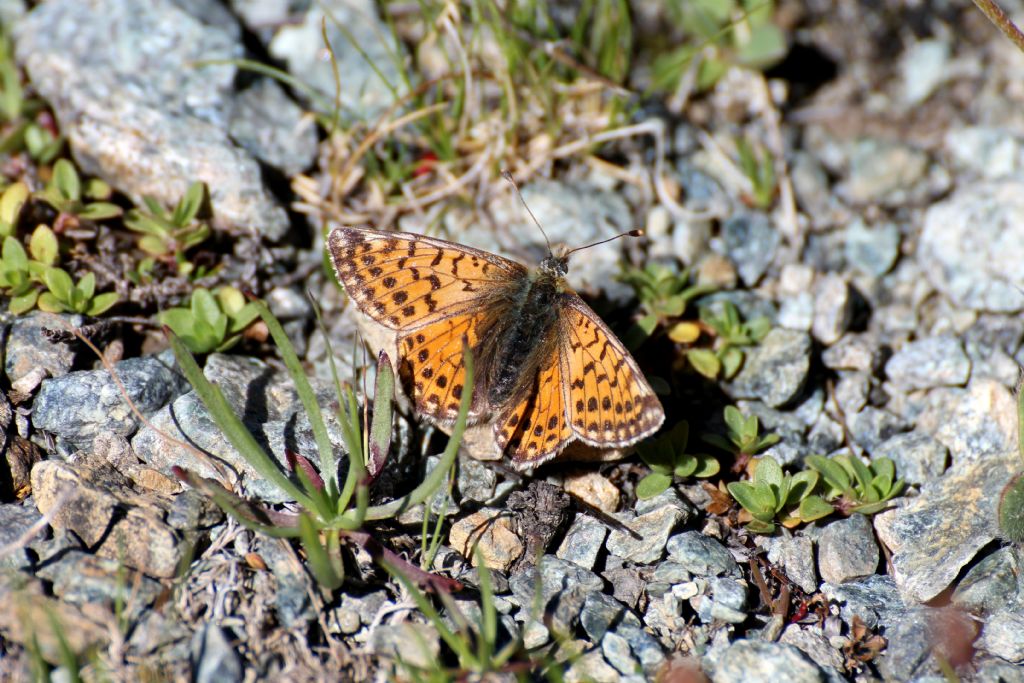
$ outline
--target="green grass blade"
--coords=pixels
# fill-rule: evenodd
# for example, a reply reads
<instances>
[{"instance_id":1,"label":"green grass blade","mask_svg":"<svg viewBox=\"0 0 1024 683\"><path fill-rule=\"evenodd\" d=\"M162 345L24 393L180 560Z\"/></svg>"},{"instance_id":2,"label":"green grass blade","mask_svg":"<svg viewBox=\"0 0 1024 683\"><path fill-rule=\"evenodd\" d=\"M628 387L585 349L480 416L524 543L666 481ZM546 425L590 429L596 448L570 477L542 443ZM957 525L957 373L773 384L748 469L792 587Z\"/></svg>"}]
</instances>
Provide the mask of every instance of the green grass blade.
<instances>
[{"instance_id":1,"label":"green grass blade","mask_svg":"<svg viewBox=\"0 0 1024 683\"><path fill-rule=\"evenodd\" d=\"M459 412L449 440L440 462L414 490L404 497L383 505L367 508L365 520L377 520L393 517L405 510L427 500L440 486L456 458L466 426L469 411L472 403L474 379L474 363L471 349L466 345L463 351L465 374L464 390L460 402Z\"/></svg>"},{"instance_id":2,"label":"green grass blade","mask_svg":"<svg viewBox=\"0 0 1024 683\"><path fill-rule=\"evenodd\" d=\"M301 543L306 551L311 572L321 586L333 591L341 586L343 579L338 573L329 556L328 551L320 541L319 533L311 517L304 513L299 516L299 529Z\"/></svg>"},{"instance_id":3,"label":"green grass blade","mask_svg":"<svg viewBox=\"0 0 1024 683\"><path fill-rule=\"evenodd\" d=\"M306 412L309 420L321 459L321 469L327 475L323 477L325 482L327 496L333 499L337 496L336 467L332 444L315 394L292 344L280 323L261 300L253 299L253 303L275 342Z\"/></svg>"},{"instance_id":4,"label":"green grass blade","mask_svg":"<svg viewBox=\"0 0 1024 683\"><path fill-rule=\"evenodd\" d=\"M182 372L204 404L215 423L238 453L262 476L307 509L316 509L313 500L287 477L279 468L276 463L263 449L235 413L219 389L207 379L191 354L177 335L169 333L168 338Z\"/></svg>"}]
</instances>

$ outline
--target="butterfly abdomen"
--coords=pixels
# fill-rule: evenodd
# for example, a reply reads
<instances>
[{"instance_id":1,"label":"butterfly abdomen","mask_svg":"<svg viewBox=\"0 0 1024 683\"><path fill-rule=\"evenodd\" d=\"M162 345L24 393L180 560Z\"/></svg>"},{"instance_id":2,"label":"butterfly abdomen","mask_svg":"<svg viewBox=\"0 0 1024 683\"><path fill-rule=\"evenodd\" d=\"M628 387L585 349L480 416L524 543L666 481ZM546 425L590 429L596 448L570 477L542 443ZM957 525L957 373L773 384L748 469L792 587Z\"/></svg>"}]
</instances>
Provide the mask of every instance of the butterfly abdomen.
<instances>
[{"instance_id":1,"label":"butterfly abdomen","mask_svg":"<svg viewBox=\"0 0 1024 683\"><path fill-rule=\"evenodd\" d=\"M551 278L542 276L531 280L523 288L517 303L518 311L511 311L507 318L508 323L494 348L493 364L490 370L487 385L487 400L490 405L501 405L532 384L542 360L548 357L551 347L556 341L559 313L559 300L563 295L557 282Z\"/></svg>"}]
</instances>

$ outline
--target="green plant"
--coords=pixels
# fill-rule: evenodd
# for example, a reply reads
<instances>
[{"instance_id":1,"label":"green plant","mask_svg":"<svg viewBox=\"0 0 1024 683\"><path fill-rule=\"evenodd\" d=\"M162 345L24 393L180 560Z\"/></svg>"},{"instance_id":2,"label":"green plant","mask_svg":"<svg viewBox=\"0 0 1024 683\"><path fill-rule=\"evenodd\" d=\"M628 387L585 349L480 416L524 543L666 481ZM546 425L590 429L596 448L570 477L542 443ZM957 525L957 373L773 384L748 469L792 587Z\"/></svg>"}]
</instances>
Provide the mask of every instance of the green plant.
<instances>
[{"instance_id":1,"label":"green plant","mask_svg":"<svg viewBox=\"0 0 1024 683\"><path fill-rule=\"evenodd\" d=\"M22 182L16 182L5 188L0 198L0 238L4 238L15 234L21 211L28 199L30 193L26 184Z\"/></svg>"},{"instance_id":2,"label":"green plant","mask_svg":"<svg viewBox=\"0 0 1024 683\"><path fill-rule=\"evenodd\" d=\"M681 44L657 56L652 66L652 90L675 91L694 58L700 58L696 76L696 88L703 90L712 87L732 65L761 70L770 67L785 56L787 48L786 36L774 22L774 3L770 0L703 0L696 2L684 0L675 0L668 5L670 13L681 28L685 36Z\"/></svg>"},{"instance_id":3,"label":"green plant","mask_svg":"<svg viewBox=\"0 0 1024 683\"><path fill-rule=\"evenodd\" d=\"M689 429L687 421L680 421L670 430L662 432L658 437L646 440L637 445L637 452L641 459L651 468L652 472L639 481L636 490L637 498L646 499L659 495L668 488L675 477L682 478L693 477L704 478L713 476L719 472L719 463L714 457L704 454L691 454L686 452L689 436Z\"/></svg>"},{"instance_id":4,"label":"green plant","mask_svg":"<svg viewBox=\"0 0 1024 683\"><path fill-rule=\"evenodd\" d=\"M129 211L125 218L125 226L139 234L138 247L149 256L139 267L140 271L151 270L153 261L159 259L175 263L179 275L202 277L206 272L196 271L195 265L188 261L186 252L205 241L211 235L211 228L205 223L196 219L206 200L207 189L204 183L197 181L190 186L173 210L167 211L154 199L148 196L143 198L146 210L136 208Z\"/></svg>"},{"instance_id":5,"label":"green plant","mask_svg":"<svg viewBox=\"0 0 1024 683\"><path fill-rule=\"evenodd\" d=\"M308 558L312 574L323 587L332 591L345 579L340 550L343 539L358 544L379 561L402 566L404 574L439 590L450 589L450 581L419 570L376 542L371 535L358 529L367 521L391 518L435 495L455 460L466 424L471 401L474 368L471 350L464 349L465 387L451 437L438 465L409 494L387 503L370 507L367 465L390 448L394 375L388 357L382 353L378 360L373 419L369 434L365 436L357 399L351 387L342 387L334 371L342 438L349 458L344 486L338 487L333 449L318 401L293 347L279 322L260 300L251 301L278 348L310 422L325 477L320 476L306 458L288 453L292 480L262 448L228 404L220 389L207 380L182 339L171 333L170 342L182 371L231 445L261 475L298 504L299 513L283 513L253 505L219 485L177 467L176 475L205 494L247 528L270 536L298 538Z\"/></svg>"},{"instance_id":6,"label":"green plant","mask_svg":"<svg viewBox=\"0 0 1024 683\"><path fill-rule=\"evenodd\" d=\"M119 301L119 295L115 292L111 292L95 295L96 279L93 272L86 273L76 284L65 270L55 267L48 267L43 274L43 280L48 290L39 296L37 304L41 311L56 313L66 312L97 316L103 314Z\"/></svg>"},{"instance_id":7,"label":"green plant","mask_svg":"<svg viewBox=\"0 0 1024 683\"><path fill-rule=\"evenodd\" d=\"M1019 545L1024 542L1024 477L1019 473L1012 477L1001 493L997 514L998 524L1003 537L1011 542ZM1024 392L1018 386L1017 393L1018 453L1024 461Z\"/></svg>"},{"instance_id":8,"label":"green plant","mask_svg":"<svg viewBox=\"0 0 1024 683\"><path fill-rule=\"evenodd\" d=\"M28 98L22 85L21 75L14 59L10 37L0 30L0 121L3 125L0 131L0 154L11 154L25 149L34 160L44 164L49 163L60 151L63 146L63 139L53 133L36 119L42 115L43 104L39 99Z\"/></svg>"},{"instance_id":9,"label":"green plant","mask_svg":"<svg viewBox=\"0 0 1024 683\"><path fill-rule=\"evenodd\" d=\"M204 288L198 288L193 291L189 307L176 307L161 312L158 317L161 322L169 327L193 353L206 353L225 350L233 346L240 340L242 331L257 318L259 314L256 306L246 302L243 294L235 288L225 286L218 289L215 294Z\"/></svg>"},{"instance_id":10,"label":"green plant","mask_svg":"<svg viewBox=\"0 0 1024 683\"><path fill-rule=\"evenodd\" d=\"M845 514L856 512L863 514L873 514L887 507L890 500L901 493L905 485L903 481L896 479L895 464L891 459L885 457L873 459L866 465L856 456L841 454L828 458L817 455L808 456L805 460L808 465L820 474L828 487L824 498L833 502L839 510Z\"/></svg>"},{"instance_id":11,"label":"green plant","mask_svg":"<svg viewBox=\"0 0 1024 683\"><path fill-rule=\"evenodd\" d=\"M784 526L788 527L822 518L832 513L834 508L819 496L812 494L819 480L817 472L808 469L792 475L783 473L781 466L770 455L754 460L754 471L751 481L732 482L727 485L729 493L742 507L749 519L746 528L752 532L770 534L775 530L776 518Z\"/></svg>"},{"instance_id":12,"label":"green plant","mask_svg":"<svg viewBox=\"0 0 1024 683\"><path fill-rule=\"evenodd\" d=\"M13 236L5 236L0 254L0 287L9 298L8 310L14 314L24 313L34 308L40 296L36 283L44 283L45 272L57 262L58 246L56 236L48 226L39 225L30 237L28 253L17 238Z\"/></svg>"},{"instance_id":13,"label":"green plant","mask_svg":"<svg viewBox=\"0 0 1024 683\"><path fill-rule=\"evenodd\" d=\"M752 144L742 137L737 137L735 141L740 168L751 184L751 194L749 199L754 206L760 209L768 209L773 204L777 190L777 184L774 167L775 161L769 150L765 149L759 154Z\"/></svg>"},{"instance_id":14,"label":"green plant","mask_svg":"<svg viewBox=\"0 0 1024 683\"><path fill-rule=\"evenodd\" d=\"M759 421L756 415L744 416L736 406L726 406L724 410L724 417L727 433L725 437L714 434L709 434L702 436L705 441L730 453L747 457L756 455L780 441L780 437L776 434L772 433L761 435Z\"/></svg>"},{"instance_id":15,"label":"green plant","mask_svg":"<svg viewBox=\"0 0 1024 683\"><path fill-rule=\"evenodd\" d=\"M735 375L742 365L745 355L742 347L758 343L771 329L770 319L761 316L748 322L743 322L737 308L730 301L723 301L716 307L708 306L700 308L699 318L707 330L712 331L715 339L713 348L691 348L686 350L686 358L695 370L710 380L721 376L728 380Z\"/></svg>"},{"instance_id":16,"label":"green plant","mask_svg":"<svg viewBox=\"0 0 1024 683\"><path fill-rule=\"evenodd\" d=\"M84 186L72 163L66 159L60 159L54 164L52 178L41 191L36 194L37 198L53 207L58 213L58 224L68 220L75 221L79 219L96 221L120 216L123 210L117 205L102 200L110 199L111 189L107 184L97 179L90 180Z\"/></svg>"},{"instance_id":17,"label":"green plant","mask_svg":"<svg viewBox=\"0 0 1024 683\"><path fill-rule=\"evenodd\" d=\"M691 285L689 269L678 271L664 264L651 261L642 268L630 267L619 278L632 287L645 314L625 336L627 346L634 347L651 335L657 327L683 315L689 302L696 297L712 292L716 288L708 285ZM693 323L683 322L675 325L669 330L669 335L675 342L691 337Z\"/></svg>"}]
</instances>

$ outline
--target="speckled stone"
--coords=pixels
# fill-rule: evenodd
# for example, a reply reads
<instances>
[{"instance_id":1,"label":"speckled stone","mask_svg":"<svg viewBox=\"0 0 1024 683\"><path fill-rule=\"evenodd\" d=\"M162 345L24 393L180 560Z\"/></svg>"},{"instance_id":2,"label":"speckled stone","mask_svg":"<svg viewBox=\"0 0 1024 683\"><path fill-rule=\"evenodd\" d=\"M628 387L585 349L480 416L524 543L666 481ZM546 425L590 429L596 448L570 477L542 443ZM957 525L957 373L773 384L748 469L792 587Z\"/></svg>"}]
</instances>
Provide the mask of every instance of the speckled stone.
<instances>
[{"instance_id":1,"label":"speckled stone","mask_svg":"<svg viewBox=\"0 0 1024 683\"><path fill-rule=\"evenodd\" d=\"M839 584L874 574L879 562L879 550L871 524L865 515L854 514L847 518L829 522L822 531L818 541L818 567L824 581L834 584Z\"/></svg>"},{"instance_id":2,"label":"speckled stone","mask_svg":"<svg viewBox=\"0 0 1024 683\"><path fill-rule=\"evenodd\" d=\"M970 377L971 364L959 339L949 336L939 336L914 341L899 349L885 365L885 372L893 384L905 391L910 391L941 386L963 386Z\"/></svg>"},{"instance_id":3,"label":"speckled stone","mask_svg":"<svg viewBox=\"0 0 1024 683\"><path fill-rule=\"evenodd\" d=\"M776 683L780 681L786 681L790 683L820 683L826 680L821 669L797 648L791 645L754 640L740 639L716 653L713 659L709 656L704 661L714 683Z\"/></svg>"},{"instance_id":4,"label":"speckled stone","mask_svg":"<svg viewBox=\"0 0 1024 683\"><path fill-rule=\"evenodd\" d=\"M733 399L759 399L771 407L779 407L792 401L803 387L810 367L811 340L806 333L774 327L759 345L748 350L743 367L734 379L723 387Z\"/></svg>"}]
</instances>

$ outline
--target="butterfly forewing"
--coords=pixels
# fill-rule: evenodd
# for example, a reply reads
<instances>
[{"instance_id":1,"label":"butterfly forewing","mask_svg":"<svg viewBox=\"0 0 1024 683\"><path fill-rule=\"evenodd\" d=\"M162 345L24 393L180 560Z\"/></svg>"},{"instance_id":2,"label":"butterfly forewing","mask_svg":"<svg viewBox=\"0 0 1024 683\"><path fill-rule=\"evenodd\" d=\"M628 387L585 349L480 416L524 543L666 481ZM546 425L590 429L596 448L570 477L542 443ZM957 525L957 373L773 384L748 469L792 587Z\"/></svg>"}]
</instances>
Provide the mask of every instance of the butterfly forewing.
<instances>
[{"instance_id":1,"label":"butterfly forewing","mask_svg":"<svg viewBox=\"0 0 1024 683\"><path fill-rule=\"evenodd\" d=\"M436 321L458 312L481 308L480 303L493 298L499 290L527 274L526 268L514 262L489 253L445 241L407 233L392 233L352 228L337 228L329 234L328 244L338 279L361 311L385 326L404 332Z\"/></svg>"},{"instance_id":2,"label":"butterfly forewing","mask_svg":"<svg viewBox=\"0 0 1024 683\"><path fill-rule=\"evenodd\" d=\"M460 402L465 383L464 342L471 348L479 347L481 333L487 320L478 311L454 314L421 327L405 336L401 337L399 343L401 358L399 365L399 376L406 394L413 399L417 411L443 423L453 422L457 416ZM474 419L480 414L480 405L474 405L469 418Z\"/></svg>"},{"instance_id":3,"label":"butterfly forewing","mask_svg":"<svg viewBox=\"0 0 1024 683\"><path fill-rule=\"evenodd\" d=\"M623 345L588 306L574 295L567 299L562 318L561 337L562 371L569 380L563 384L571 429L576 436L586 443L600 447L624 447L654 433L664 421L663 408L637 365Z\"/></svg>"}]
</instances>

